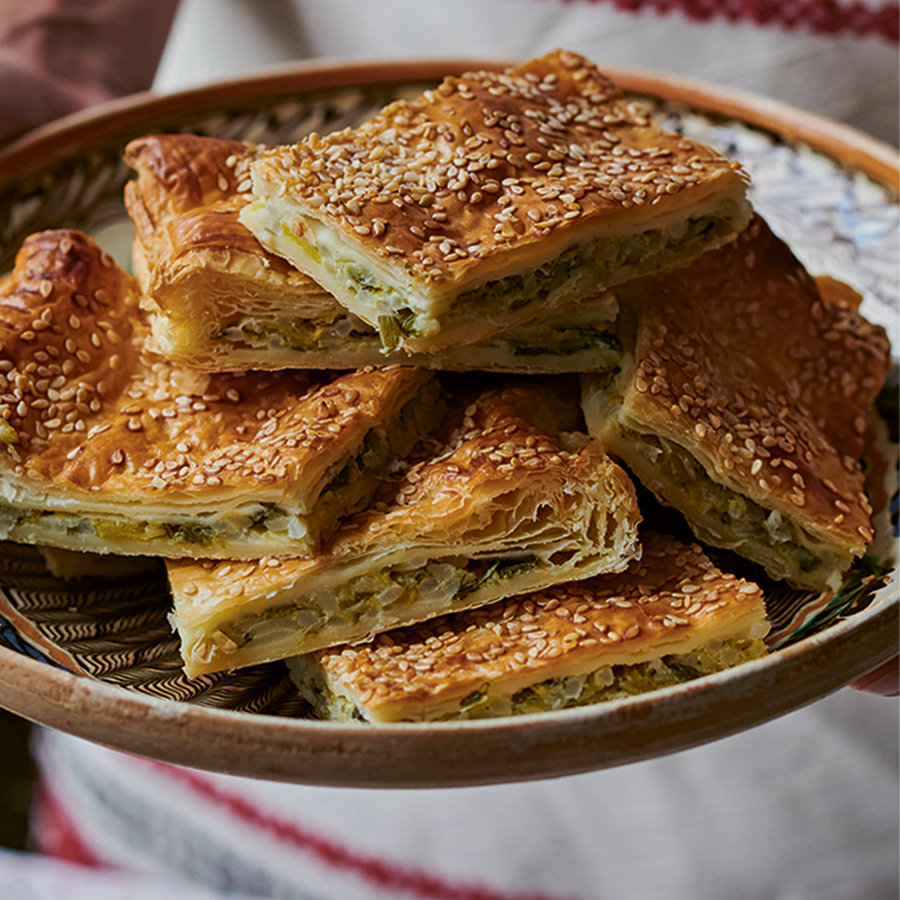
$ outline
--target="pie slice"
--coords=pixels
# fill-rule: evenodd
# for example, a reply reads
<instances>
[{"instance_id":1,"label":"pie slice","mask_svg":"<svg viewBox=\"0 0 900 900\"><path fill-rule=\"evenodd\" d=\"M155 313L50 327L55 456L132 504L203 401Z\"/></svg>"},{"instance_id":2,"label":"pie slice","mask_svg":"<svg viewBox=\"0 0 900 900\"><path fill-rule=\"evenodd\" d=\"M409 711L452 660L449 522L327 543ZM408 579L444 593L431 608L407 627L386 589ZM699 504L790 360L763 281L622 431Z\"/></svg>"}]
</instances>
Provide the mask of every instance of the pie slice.
<instances>
[{"instance_id":1,"label":"pie slice","mask_svg":"<svg viewBox=\"0 0 900 900\"><path fill-rule=\"evenodd\" d=\"M670 537L650 533L643 539L643 556L622 573L598 576L499 601L484 608L442 617L380 635L365 645L327 648L287 661L293 680L321 718L346 721L390 722L477 718L546 711L624 697L680 683L765 655L768 625L760 587L717 569L697 544L687 546Z\"/></svg>"},{"instance_id":2,"label":"pie slice","mask_svg":"<svg viewBox=\"0 0 900 900\"><path fill-rule=\"evenodd\" d=\"M663 130L644 106L632 100L581 56L560 50L506 72L481 71L450 78L412 102L396 101L359 127L272 149L250 164L255 201L242 210L241 219L268 249L284 257L321 284L355 315L378 328L386 348L428 353L456 344L477 342L520 323L546 316L633 277L678 265L733 237L749 223L750 208L745 196L747 178L736 164L697 142Z\"/></svg>"},{"instance_id":3,"label":"pie slice","mask_svg":"<svg viewBox=\"0 0 900 900\"><path fill-rule=\"evenodd\" d=\"M294 368L356 368L400 362L445 370L477 369L520 373L582 371L610 368L619 362L614 333L616 306L610 294L593 297L556 316L513 327L473 345L447 347L433 354L386 353L377 329L347 310L310 278L280 257L265 250L239 219L239 211L252 200L247 166L265 149L252 144L187 134L160 134L135 139L126 147L125 160L138 174L125 188L126 205L135 228L133 258L149 317L153 346L163 355L209 371Z\"/></svg>"},{"instance_id":4,"label":"pie slice","mask_svg":"<svg viewBox=\"0 0 900 900\"><path fill-rule=\"evenodd\" d=\"M860 461L868 412L883 383L889 363L889 344L883 328L868 323L852 306L829 302L790 250L759 217L737 240L688 266L623 287L621 301L634 311L633 322L622 322L623 366L619 374L584 377L584 409L590 432L603 441L659 499L681 511L700 540L731 549L763 565L770 575L816 591L837 587L854 558L864 553L873 536Z\"/></svg>"},{"instance_id":5,"label":"pie slice","mask_svg":"<svg viewBox=\"0 0 900 900\"><path fill-rule=\"evenodd\" d=\"M473 402L456 401L440 442L420 447L420 456L387 485L371 509L344 523L320 554L306 559L266 559L253 562L172 561L167 564L185 669L190 676L288 657L335 644L366 641L379 632L561 582L622 569L639 554L637 530L639 519L633 485L593 439L566 429L581 422L576 381L533 380L482 391Z\"/></svg>"},{"instance_id":6,"label":"pie slice","mask_svg":"<svg viewBox=\"0 0 900 900\"><path fill-rule=\"evenodd\" d=\"M14 268L0 286L0 539L102 553L240 558L311 553L336 526L339 518L366 505L394 456L405 454L441 417L440 387L432 373L410 366L336 373L312 372L205 374L144 351L138 284L86 236L76 231L49 231L28 237L19 250Z\"/></svg>"}]
</instances>

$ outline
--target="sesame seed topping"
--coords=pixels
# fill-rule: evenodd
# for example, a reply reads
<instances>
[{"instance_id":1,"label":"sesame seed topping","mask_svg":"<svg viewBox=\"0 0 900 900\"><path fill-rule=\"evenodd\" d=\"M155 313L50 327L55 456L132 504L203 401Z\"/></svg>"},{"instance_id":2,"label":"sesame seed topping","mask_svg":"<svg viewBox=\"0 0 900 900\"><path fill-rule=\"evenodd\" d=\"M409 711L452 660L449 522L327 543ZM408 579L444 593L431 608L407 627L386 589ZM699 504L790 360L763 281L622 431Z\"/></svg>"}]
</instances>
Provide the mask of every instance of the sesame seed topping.
<instances>
[{"instance_id":1,"label":"sesame seed topping","mask_svg":"<svg viewBox=\"0 0 900 900\"><path fill-rule=\"evenodd\" d=\"M640 351L626 404L660 411L639 414L671 416L684 431L683 447L715 461L708 469L712 479L757 502L767 510L775 509L832 542L839 527L849 555L860 552L858 525L868 526L868 512L854 498L863 480L859 464L864 442L853 422L871 405L887 370L890 350L883 329L867 324L855 310L822 301L816 283L759 218L733 242L658 280L661 290L647 289L639 326ZM849 351L836 349L833 332L856 335ZM702 285L714 281L720 302L711 305ZM836 522L833 494L840 493L844 518ZM763 288L779 298L777 304L766 303L760 293ZM846 373L855 372L848 394ZM792 321L786 328L782 312Z\"/></svg>"},{"instance_id":2,"label":"sesame seed topping","mask_svg":"<svg viewBox=\"0 0 900 900\"><path fill-rule=\"evenodd\" d=\"M299 208L372 241L366 245L385 258L403 255L405 265L436 283L469 264L471 237L466 231L465 207L475 205L490 227L478 245L479 257L533 238L534 228L543 236L561 225L596 216L627 203L629 209L645 201L647 185L661 180L662 196L689 191L703 178L734 180L735 164L708 149L662 129L592 65L580 57L557 52L510 72L474 72L448 80L414 101L396 101L364 125L267 151L251 164L256 177L291 196ZM402 212L402 228L376 227L374 221L390 223L381 210L391 206ZM443 248L437 257L423 252L433 236ZM455 114L451 125L444 108L451 101ZM623 159L624 143L629 142L627 160ZM537 72L542 76L535 83L529 77Z\"/></svg>"},{"instance_id":3,"label":"sesame seed topping","mask_svg":"<svg viewBox=\"0 0 900 900\"><path fill-rule=\"evenodd\" d=\"M319 651L312 655L328 682L364 710L396 705L398 715L463 699L485 685L501 693L506 678L520 682L524 668L534 683L556 676L562 663L567 673L589 672L624 653L623 661L655 658L663 652L673 630L702 634L703 623L724 616L761 618L764 610L760 588L748 582L723 576L697 545L687 545L659 535L646 535L644 559L622 574L599 576L583 581L549 587L535 594L505 599L488 607L439 618L389 633L370 643ZM640 567L643 572L644 602L618 606L610 602L635 596L635 571ZM683 609L682 586L694 586L691 610ZM703 575L703 588L687 580L688 571L696 579Z\"/></svg>"}]
</instances>

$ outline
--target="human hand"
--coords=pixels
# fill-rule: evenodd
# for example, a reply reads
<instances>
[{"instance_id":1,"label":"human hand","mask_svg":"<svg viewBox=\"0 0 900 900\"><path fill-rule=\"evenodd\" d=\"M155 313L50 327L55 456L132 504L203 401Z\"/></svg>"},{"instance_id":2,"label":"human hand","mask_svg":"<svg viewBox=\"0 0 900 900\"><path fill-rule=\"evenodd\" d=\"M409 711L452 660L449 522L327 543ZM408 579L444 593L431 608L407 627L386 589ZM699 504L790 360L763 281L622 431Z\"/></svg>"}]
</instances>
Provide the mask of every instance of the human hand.
<instances>
[{"instance_id":1,"label":"human hand","mask_svg":"<svg viewBox=\"0 0 900 900\"><path fill-rule=\"evenodd\" d=\"M179 0L106 0L102 3L85 3L81 0L0 0L0 145L30 129L64 115L116 97L149 89Z\"/></svg>"},{"instance_id":2,"label":"human hand","mask_svg":"<svg viewBox=\"0 0 900 900\"><path fill-rule=\"evenodd\" d=\"M109 94L99 89L82 86L75 86L56 75L31 67L0 49L0 145L34 128L60 117L110 98Z\"/></svg>"},{"instance_id":3,"label":"human hand","mask_svg":"<svg viewBox=\"0 0 900 900\"><path fill-rule=\"evenodd\" d=\"M850 683L850 687L857 690L882 696L894 697L900 695L900 655L890 660L872 671Z\"/></svg>"}]
</instances>

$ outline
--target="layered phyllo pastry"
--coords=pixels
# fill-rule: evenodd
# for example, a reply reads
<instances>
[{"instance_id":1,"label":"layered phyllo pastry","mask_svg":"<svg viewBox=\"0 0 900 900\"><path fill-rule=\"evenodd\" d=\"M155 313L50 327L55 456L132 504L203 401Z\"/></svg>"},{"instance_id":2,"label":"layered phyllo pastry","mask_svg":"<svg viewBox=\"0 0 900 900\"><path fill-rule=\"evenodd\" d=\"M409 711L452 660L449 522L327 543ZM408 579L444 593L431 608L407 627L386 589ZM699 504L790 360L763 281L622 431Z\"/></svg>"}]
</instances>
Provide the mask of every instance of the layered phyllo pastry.
<instances>
[{"instance_id":1,"label":"layered phyllo pastry","mask_svg":"<svg viewBox=\"0 0 900 900\"><path fill-rule=\"evenodd\" d=\"M408 452L441 418L441 390L432 373L412 366L360 371L208 374L174 363L145 350L138 283L87 237L74 230L36 233L22 244L13 270L0 284L0 538L100 553L240 558L311 553L336 528L339 518L365 506L395 458Z\"/></svg>"},{"instance_id":2,"label":"layered phyllo pastry","mask_svg":"<svg viewBox=\"0 0 900 900\"><path fill-rule=\"evenodd\" d=\"M605 572L620 571L641 553L638 541L639 514L632 483L598 443L584 434L580 414L576 379L546 382L536 377L513 385L487 387L470 398L457 396L439 440L425 443L376 497L370 509L345 522L320 554L300 559L263 559L252 562L170 561L167 565L185 668L190 676L293 656L336 644L364 641L381 632L451 612L481 606L498 599Z\"/></svg>"},{"instance_id":3,"label":"layered phyllo pastry","mask_svg":"<svg viewBox=\"0 0 900 900\"><path fill-rule=\"evenodd\" d=\"M396 101L359 127L270 149L249 165L255 201L242 209L241 218L263 245L309 275L354 314L378 329L386 349L433 353L451 345L480 341L517 324L545 317L633 277L674 267L730 239L749 223L745 175L737 165L706 146L663 129L643 105L631 99L583 57L560 50L508 71L482 71L449 78L412 101Z\"/></svg>"}]
</instances>

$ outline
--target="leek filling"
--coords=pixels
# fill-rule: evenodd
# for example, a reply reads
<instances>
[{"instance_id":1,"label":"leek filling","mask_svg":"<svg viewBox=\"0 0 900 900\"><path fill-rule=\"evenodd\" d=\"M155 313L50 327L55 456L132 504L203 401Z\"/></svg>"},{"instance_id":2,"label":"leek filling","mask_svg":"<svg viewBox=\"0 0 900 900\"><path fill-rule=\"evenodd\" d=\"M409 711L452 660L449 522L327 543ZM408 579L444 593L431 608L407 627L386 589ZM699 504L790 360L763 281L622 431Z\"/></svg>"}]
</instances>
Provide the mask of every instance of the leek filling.
<instances>
[{"instance_id":1,"label":"leek filling","mask_svg":"<svg viewBox=\"0 0 900 900\"><path fill-rule=\"evenodd\" d=\"M392 445L397 444L403 445L414 439L414 432L410 427L409 417L401 415L402 432L408 441L401 441L399 433L393 441L383 429L371 429L353 453L332 467L326 475L327 485L320 496L319 503L331 503L338 499L338 506L342 505L341 501L349 502L355 488L361 475L382 470L392 455Z\"/></svg>"},{"instance_id":2,"label":"leek filling","mask_svg":"<svg viewBox=\"0 0 900 900\"><path fill-rule=\"evenodd\" d=\"M618 699L684 683L706 675L732 667L738 663L763 656L767 651L764 641L758 638L735 638L721 642L713 642L690 653L667 655L658 659L631 665L605 666L585 675L573 675L548 680L518 691L511 698L511 714L520 714L565 708Z\"/></svg>"},{"instance_id":3,"label":"leek filling","mask_svg":"<svg viewBox=\"0 0 900 900\"><path fill-rule=\"evenodd\" d=\"M483 684L457 702L451 711L443 708L430 717L427 712L404 720L426 719L445 720L527 714L582 706L624 698L680 684L730 668L739 663L762 657L768 652L763 639L742 637L710 642L697 650L682 654L669 654L657 659L640 663L603 666L586 673L548 679L521 689L511 695L493 694L489 683ZM367 720L361 709L347 696L333 691L310 655L293 658L290 663L292 677L300 692L320 717L345 722Z\"/></svg>"},{"instance_id":4,"label":"leek filling","mask_svg":"<svg viewBox=\"0 0 900 900\"><path fill-rule=\"evenodd\" d=\"M683 233L677 238L665 230L657 229L613 240L601 238L576 244L546 264L530 271L493 281L460 295L454 302L455 309L507 308L513 310L525 307L535 300L543 300L571 284L604 285L614 282L621 269L633 268L642 275L666 268L700 245L709 243L733 230L731 221L712 216L701 216L686 223Z\"/></svg>"},{"instance_id":5,"label":"leek filling","mask_svg":"<svg viewBox=\"0 0 900 900\"><path fill-rule=\"evenodd\" d=\"M246 319L210 334L210 341L222 341L255 349L289 350L308 353L347 349L348 345L367 348L380 346L390 350L396 349L406 331L406 325L399 326L392 317L383 317L382 335L358 318L345 316L332 320L290 319L263 321L257 318ZM503 347L514 356L531 358L546 355L565 357L590 351L618 355L620 347L615 335L608 331L590 326L558 327L531 324L526 334L523 330L520 336L503 332L494 338L475 344L476 348Z\"/></svg>"},{"instance_id":6,"label":"leek filling","mask_svg":"<svg viewBox=\"0 0 900 900\"><path fill-rule=\"evenodd\" d=\"M0 504L0 536L5 537L17 530L27 533L34 531L38 537L50 540L54 535L100 539L105 542L147 543L164 542L183 545L194 545L206 548L226 544L232 540L243 541L250 532L259 540L265 541L267 533L286 528L286 511L275 504L256 504L243 508L237 513L225 516L210 513L181 520L153 521L146 520L128 521L100 516L75 515L63 512L18 509L6 504Z\"/></svg>"},{"instance_id":7,"label":"leek filling","mask_svg":"<svg viewBox=\"0 0 900 900\"><path fill-rule=\"evenodd\" d=\"M349 338L352 342L379 345L380 341L378 333L356 317L343 316L336 319L324 320L300 319L295 318L267 321L256 319L246 319L230 327L221 329L210 336L211 341L226 340L235 345L240 344L257 349L287 349L302 352L318 352L345 347Z\"/></svg>"},{"instance_id":8,"label":"leek filling","mask_svg":"<svg viewBox=\"0 0 900 900\"><path fill-rule=\"evenodd\" d=\"M388 315L378 316L378 327L384 349L388 353L392 352L400 346L404 337L414 337L419 333L416 324L416 316L414 312L406 307Z\"/></svg>"},{"instance_id":9,"label":"leek filling","mask_svg":"<svg viewBox=\"0 0 900 900\"><path fill-rule=\"evenodd\" d=\"M776 510L766 509L752 500L714 481L699 462L681 446L658 436L639 433L619 425L622 435L631 442L645 464L652 466L652 481L673 505L689 512L691 522L698 526L698 536L718 545L733 548L758 548L759 552L751 557L765 566L777 569L789 578L805 582L816 576L841 568L841 562L835 554L825 549L814 537Z\"/></svg>"},{"instance_id":10,"label":"leek filling","mask_svg":"<svg viewBox=\"0 0 900 900\"><path fill-rule=\"evenodd\" d=\"M253 640L273 633L268 627L275 619L297 636L311 637L326 628L338 628L358 625L364 618L371 617L374 625L382 612L396 610L400 614L418 604L430 604L436 601L443 606L449 602L465 600L474 591L492 586L532 570L540 564L536 556L512 557L467 560L459 557L450 557L430 562L424 566L411 569L389 568L347 579L310 595L304 603L294 602L272 607L261 612L236 618L217 627L238 646L244 646Z\"/></svg>"},{"instance_id":11,"label":"leek filling","mask_svg":"<svg viewBox=\"0 0 900 900\"><path fill-rule=\"evenodd\" d=\"M573 245L556 258L535 269L489 282L457 295L448 313L482 315L505 311L514 311L552 296L583 295L600 285L607 285L636 274L647 274L665 269L680 262L701 248L734 231L735 222L731 217L707 215L679 223L677 235L671 230L657 229L613 240L600 238ZM378 324L384 346L389 351L395 349L405 337L414 337L426 331L422 319L426 318L410 308L399 291L381 281L357 262L343 259L331 259L333 274L355 294L370 295L364 299L370 303L377 297L379 307L392 309L390 313L379 315Z\"/></svg>"},{"instance_id":12,"label":"leek filling","mask_svg":"<svg viewBox=\"0 0 900 900\"><path fill-rule=\"evenodd\" d=\"M286 223L281 223L281 235L298 246L302 252L308 256L317 264L322 264L321 256L318 250L309 243L297 235Z\"/></svg>"},{"instance_id":13,"label":"leek filling","mask_svg":"<svg viewBox=\"0 0 900 900\"><path fill-rule=\"evenodd\" d=\"M587 351L606 352L613 354L618 358L620 351L619 342L613 333L596 328L586 327L559 329L545 327L536 329L537 333L527 340L506 339L505 342L516 356L533 357L548 354L559 356L568 356Z\"/></svg>"},{"instance_id":14,"label":"leek filling","mask_svg":"<svg viewBox=\"0 0 900 900\"><path fill-rule=\"evenodd\" d=\"M443 416L445 406L442 399L440 385L437 379L431 379L422 388L418 394L406 402L390 424L390 430L375 427L369 430L360 444L347 456L326 473L327 482L307 518L320 523L313 530L317 539L330 509L330 519L354 512L369 499L376 479L383 474L390 459L405 456L413 446L436 426Z\"/></svg>"}]
</instances>

